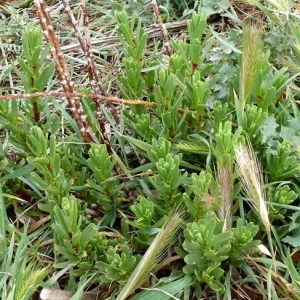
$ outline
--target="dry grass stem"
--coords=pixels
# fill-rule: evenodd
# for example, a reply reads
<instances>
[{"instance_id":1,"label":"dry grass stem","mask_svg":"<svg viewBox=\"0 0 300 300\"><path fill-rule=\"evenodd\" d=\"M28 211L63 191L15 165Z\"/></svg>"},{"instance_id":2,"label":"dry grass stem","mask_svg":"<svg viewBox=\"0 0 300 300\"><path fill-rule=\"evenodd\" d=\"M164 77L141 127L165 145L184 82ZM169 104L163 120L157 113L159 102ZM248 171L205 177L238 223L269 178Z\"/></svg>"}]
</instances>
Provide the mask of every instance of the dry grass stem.
<instances>
[{"instance_id":1,"label":"dry grass stem","mask_svg":"<svg viewBox=\"0 0 300 300\"><path fill-rule=\"evenodd\" d=\"M170 57L173 55L173 51L171 45L170 40L168 36L168 32L165 25L162 20L156 0L150 0L156 18L159 25L161 29L162 35L165 42L166 49L169 57Z\"/></svg>"},{"instance_id":2,"label":"dry grass stem","mask_svg":"<svg viewBox=\"0 0 300 300\"><path fill-rule=\"evenodd\" d=\"M104 36L106 37L96 38L92 38L91 41L91 46L110 46L113 44L118 45L120 44L119 39L117 36ZM169 23L165 23L163 24L167 30L175 32L182 31L186 31L187 26L187 22L188 21L185 20L181 21L176 21ZM152 25L146 28L145 31L148 35L148 39L152 39L161 36L161 32L160 25L156 24L152 24ZM61 47L62 51L65 53L72 51L77 50L81 48L79 43L73 43L75 44L66 45Z\"/></svg>"}]
</instances>

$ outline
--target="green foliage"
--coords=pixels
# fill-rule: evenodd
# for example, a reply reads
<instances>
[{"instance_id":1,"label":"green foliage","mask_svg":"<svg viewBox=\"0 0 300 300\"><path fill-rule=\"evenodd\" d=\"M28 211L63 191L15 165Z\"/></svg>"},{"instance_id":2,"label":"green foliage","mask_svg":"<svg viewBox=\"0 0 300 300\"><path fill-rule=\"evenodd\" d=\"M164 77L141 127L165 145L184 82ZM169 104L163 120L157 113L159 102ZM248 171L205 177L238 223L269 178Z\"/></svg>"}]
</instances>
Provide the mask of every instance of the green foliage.
<instances>
[{"instance_id":1,"label":"green foliage","mask_svg":"<svg viewBox=\"0 0 300 300\"><path fill-rule=\"evenodd\" d=\"M183 200L186 206L189 210L192 216L195 221L201 220L207 213L211 211L215 211L220 204L221 199L220 196L220 188L219 184L215 181L213 177L209 172L201 171L200 175L193 173L191 176L191 183L188 187L187 192L189 194L184 194Z\"/></svg>"},{"instance_id":2,"label":"green foliage","mask_svg":"<svg viewBox=\"0 0 300 300\"><path fill-rule=\"evenodd\" d=\"M261 127L265 122L267 120L268 116L267 112L263 112L262 109L254 105L246 105L245 110L245 120L243 129L248 134L246 135L252 139L254 144L260 142L262 139Z\"/></svg>"},{"instance_id":3,"label":"green foliage","mask_svg":"<svg viewBox=\"0 0 300 300\"><path fill-rule=\"evenodd\" d=\"M276 148L279 142L285 141L296 149L298 148L299 141L299 129L298 131L299 116L293 117L287 110L283 108L283 112L288 115L283 124L279 124L275 119L273 115L268 117L264 123L261 130L262 138L261 142L268 145L272 148Z\"/></svg>"},{"instance_id":4,"label":"green foliage","mask_svg":"<svg viewBox=\"0 0 300 300\"><path fill-rule=\"evenodd\" d=\"M106 275L101 275L100 278L101 282L105 283L118 282L125 282L130 276L141 257L139 255L135 257L132 254L132 252L128 246L123 246L120 250L121 254L117 253L114 249L111 248L107 250L106 258L106 262L98 261L95 266L100 273L104 273Z\"/></svg>"},{"instance_id":5,"label":"green foliage","mask_svg":"<svg viewBox=\"0 0 300 300\"><path fill-rule=\"evenodd\" d=\"M53 210L54 212L54 223L52 226L54 233L54 237L56 241L55 250L57 254L62 256L65 262L59 262L56 266L60 268L63 268L70 264L70 263L75 266L86 256L86 249L89 242L97 232L94 224L90 224L82 230L82 211L75 197L71 196L69 198L65 197L62 199L61 208L59 206L55 206Z\"/></svg>"},{"instance_id":6,"label":"green foliage","mask_svg":"<svg viewBox=\"0 0 300 300\"><path fill-rule=\"evenodd\" d=\"M216 1L218 0L208 0L198 1L186 0L182 1L178 0L173 0L171 1L158 1L158 3L163 4L164 12L167 11L171 14L180 14L189 15L193 13L195 11L200 11L204 12L207 16L215 14L220 14L224 12L229 8L230 4L228 0Z\"/></svg>"},{"instance_id":7,"label":"green foliage","mask_svg":"<svg viewBox=\"0 0 300 300\"><path fill-rule=\"evenodd\" d=\"M22 36L22 43L25 59L24 60L17 56L17 60L19 67L12 65L13 68L17 75L20 79L24 87L25 94L26 93L42 92L44 89L51 79L54 71L54 62L48 63L46 58L50 51L50 44L43 50L42 41L42 32L40 27L34 26L30 24L25 27ZM35 122L40 122L40 113L43 109L44 104L45 105L44 101L39 100L38 97L33 97L29 99L32 106L32 112L28 112L28 114L33 116ZM20 67L22 71L19 70Z\"/></svg>"},{"instance_id":8,"label":"green foliage","mask_svg":"<svg viewBox=\"0 0 300 300\"><path fill-rule=\"evenodd\" d=\"M222 155L231 153L234 145L241 141L241 140L240 136L242 131L242 127L239 127L232 135L232 124L230 121L226 121L224 125L221 123L216 134L215 135L215 146L212 147L213 151L214 154L217 160L221 159Z\"/></svg>"},{"instance_id":9,"label":"green foliage","mask_svg":"<svg viewBox=\"0 0 300 300\"><path fill-rule=\"evenodd\" d=\"M152 140L153 147L149 155L150 160L154 163L157 170L157 174L148 178L149 182L153 185L167 205L172 206L175 204L178 204L182 194L179 190L184 181L187 176L187 173L181 173L180 166L182 155L177 155L170 153L170 149L171 143L161 137L158 141Z\"/></svg>"},{"instance_id":10,"label":"green foliage","mask_svg":"<svg viewBox=\"0 0 300 300\"><path fill-rule=\"evenodd\" d=\"M218 0L203 0L205 1L201 1L201 7L199 7L204 13L208 15L217 14L223 13L225 10L229 8L230 4L228 0L216 1Z\"/></svg>"},{"instance_id":11,"label":"green foliage","mask_svg":"<svg viewBox=\"0 0 300 300\"><path fill-rule=\"evenodd\" d=\"M7 244L6 250L1 249L0 258L0 295L2 299L31 299L38 287L42 284L44 279L48 275L49 269L48 267L42 267L36 258L37 257L29 254L37 255L38 248L33 243L33 241L30 241L27 234L27 230L28 226L26 226L23 233L17 232L11 227L8 231L9 233L9 239L1 240L1 245ZM13 244L18 243L17 247Z\"/></svg>"},{"instance_id":12,"label":"green foliage","mask_svg":"<svg viewBox=\"0 0 300 300\"><path fill-rule=\"evenodd\" d=\"M298 198L298 194L287 185L283 185L276 188L272 195L270 195L270 198L274 204L269 206L269 214L271 219L277 219L284 220L284 217L287 212L287 209L282 207L284 207L291 204L292 203Z\"/></svg>"},{"instance_id":13,"label":"green foliage","mask_svg":"<svg viewBox=\"0 0 300 300\"><path fill-rule=\"evenodd\" d=\"M66 168L62 169L62 160L59 154L57 153L56 140L56 136L51 136L49 141L48 141L39 127L36 126L32 128L35 135L30 139L32 146L28 145L28 148L31 149L31 155L27 158L28 162L34 166L37 172L33 172L31 175L35 182L38 188L45 191L47 199L47 205L41 204L40 208L48 211L52 211L53 206L57 204L60 205L63 197L68 196L69 191L73 183L73 179L67 178L64 170L69 170ZM66 167L66 156L64 162L64 167Z\"/></svg>"},{"instance_id":14,"label":"green foliage","mask_svg":"<svg viewBox=\"0 0 300 300\"><path fill-rule=\"evenodd\" d=\"M290 178L294 176L299 173L300 169L298 165L298 160L296 156L291 155L292 151L291 142L286 141L277 144L276 150L269 149L266 150L266 157L268 169L272 181L285 180Z\"/></svg>"},{"instance_id":15,"label":"green foliage","mask_svg":"<svg viewBox=\"0 0 300 300\"><path fill-rule=\"evenodd\" d=\"M141 20L138 20L138 24L135 29L135 23L136 19L134 18L129 22L127 14L123 11L115 14L119 27L118 33L120 40L125 47L127 56L124 60L125 74L118 77L121 84L120 87L127 99L141 99L143 95L143 88L153 88L153 77L154 73L150 71L148 76L143 76L142 69L147 65L143 58L148 35L141 26ZM134 114L142 114L144 110L143 106L138 106L133 108Z\"/></svg>"},{"instance_id":16,"label":"green foliage","mask_svg":"<svg viewBox=\"0 0 300 300\"><path fill-rule=\"evenodd\" d=\"M196 280L200 283L205 282L209 285L212 290L222 293L226 290L220 279L224 273L224 263L229 261L235 265L241 265L243 260L243 253L247 252L259 244L259 241L252 240L258 231L258 227L251 222L244 227L242 218L238 220L236 227L227 231L223 231L224 221L217 221L215 213L207 213L199 222L188 223L184 232L185 240L182 246L187 253L184 257L186 265L183 269L183 272L190 275L194 275Z\"/></svg>"},{"instance_id":17,"label":"green foliage","mask_svg":"<svg viewBox=\"0 0 300 300\"><path fill-rule=\"evenodd\" d=\"M106 0L86 3L91 20L92 47L100 38L101 56L93 48L92 55L108 94L124 99L113 98L119 116L120 123L116 122L104 102L113 100L107 97L93 98L94 86L87 83L81 54L76 51L69 55L68 45L63 45L72 30L60 28L61 53L67 54L69 71L78 91L86 96L72 99L81 101L82 107L76 102L77 115L90 125L88 133L99 138L108 136L104 144L83 144L80 127L60 97L31 97L24 99L0 101L0 166L2 191L0 197L0 299L30 299L39 286L52 287L56 282L67 290L84 293L83 289L91 290L100 285L104 298L162 299L219 298L223 292L226 299L232 299L230 283L233 279L247 295L250 288L267 299L299 299L299 271L291 254L299 255L299 214L298 210L299 178L299 92L294 79L281 64L286 64L290 72L296 72L299 36L293 13L276 12L276 18L257 0L250 1L268 16L268 24L245 25L232 5L227 1L158 1L159 9L167 28L173 55L166 56L164 38L158 37L159 27L144 27L154 23L150 1L117 1ZM22 18L16 10L10 9L11 17L7 34L1 27L6 15L1 16L0 25L2 59L0 76L2 95L60 90L54 75L54 63L49 61L50 47L43 42L42 30L28 18ZM241 160L246 159L245 140L254 148L250 162L261 161L261 169L248 168L244 178L247 184L242 192L234 152L239 145ZM212 30L214 18L207 19L209 15L224 13L224 24ZM278 33L290 37L292 49L274 39ZM178 35L173 32L186 25L174 20L187 19L187 32ZM107 129L99 128L97 101L101 101L101 120ZM281 60L280 55L288 57L290 51L296 59ZM268 184L256 180L260 171ZM21 48L13 50L6 45L13 42ZM224 30L229 19L235 29ZM109 41L109 46L102 43L104 31ZM275 2L268 1L276 10L281 9ZM62 24L57 18L53 24ZM141 286L147 290L138 291Z\"/></svg>"},{"instance_id":18,"label":"green foliage","mask_svg":"<svg viewBox=\"0 0 300 300\"><path fill-rule=\"evenodd\" d=\"M87 182L92 189L90 192L92 197L95 199L98 204L102 206L105 211L111 211L116 208L117 205L119 192L122 188L122 186L117 178L111 178L111 176L115 162L111 158L107 152L105 145L93 145L89 151L89 155L90 157L87 161L88 165L93 172L94 178L92 179L88 179Z\"/></svg>"},{"instance_id":19,"label":"green foliage","mask_svg":"<svg viewBox=\"0 0 300 300\"><path fill-rule=\"evenodd\" d=\"M181 197L181 193L179 192L179 188L184 181L187 175L186 173L182 174L179 167L181 158L181 155L173 155L169 152L164 160L164 158L160 158L156 164L156 169L157 167L158 174L154 176L149 178L150 182L160 194L161 198L169 205L173 205L178 203L178 202Z\"/></svg>"},{"instance_id":20,"label":"green foliage","mask_svg":"<svg viewBox=\"0 0 300 300\"><path fill-rule=\"evenodd\" d=\"M237 266L241 266L241 265L243 261L243 254L248 252L254 249L259 243L259 241L254 239L259 230L258 226L251 223L244 225L244 221L242 219L238 219L236 225L236 227L230 229L230 230L233 234L234 239L233 240L231 244L230 255L229 253L231 263L232 263Z\"/></svg>"},{"instance_id":21,"label":"green foliage","mask_svg":"<svg viewBox=\"0 0 300 300\"><path fill-rule=\"evenodd\" d=\"M291 217L291 221L289 225L289 232L290 234L282 239L282 241L287 243L291 245L291 246L295 248L300 246L300 239L299 224L299 220L300 212L298 211L294 213L293 214Z\"/></svg>"},{"instance_id":22,"label":"green foliage","mask_svg":"<svg viewBox=\"0 0 300 300\"><path fill-rule=\"evenodd\" d=\"M193 14L191 21L188 25L188 30L192 43L181 41L173 44L176 53L171 57L167 68L159 68L160 58L155 61L153 56L147 60L142 51L137 49L145 48L144 38L142 38L145 34L140 28L140 22L137 26L137 35L133 38L134 19L130 25L124 13L118 13L117 18L122 40L127 42L126 51L126 57L124 60L125 74L118 76L122 84L121 90L124 97L129 98L141 99L143 95L156 103L155 113L156 118L149 119L149 116L144 114L145 110L141 107L131 107L132 114L125 113L135 124L131 127L141 139L146 139L149 143L152 138L156 138L162 136L172 140L176 140L189 133L193 133L195 129L199 130L202 126L201 118L206 111L206 106L211 95L211 89L217 80L217 75L211 78L207 75L212 67L208 65L202 70L202 65L208 52L213 45L213 41L208 33L205 36L206 18L205 14ZM187 105L193 113L189 111L178 113L178 109ZM142 73L142 69L147 70Z\"/></svg>"},{"instance_id":23,"label":"green foliage","mask_svg":"<svg viewBox=\"0 0 300 300\"><path fill-rule=\"evenodd\" d=\"M211 289L217 292L224 292L224 287L219 280L225 271L221 267L221 262L226 260L231 247L230 241L233 237L233 233L228 231L223 233L222 230L223 222L217 222L214 214L208 214L201 220L188 224L184 232L185 240L182 246L184 250L188 253L184 258L186 265L183 269L183 272L190 275L194 275L197 281L201 283L205 282L209 285Z\"/></svg>"},{"instance_id":24,"label":"green foliage","mask_svg":"<svg viewBox=\"0 0 300 300\"><path fill-rule=\"evenodd\" d=\"M133 204L130 208L134 214L135 216L135 221L133 222L127 222L137 228L142 229L150 228L153 219L154 209L154 203L149 200L141 196L138 196L138 204L134 205Z\"/></svg>"}]
</instances>

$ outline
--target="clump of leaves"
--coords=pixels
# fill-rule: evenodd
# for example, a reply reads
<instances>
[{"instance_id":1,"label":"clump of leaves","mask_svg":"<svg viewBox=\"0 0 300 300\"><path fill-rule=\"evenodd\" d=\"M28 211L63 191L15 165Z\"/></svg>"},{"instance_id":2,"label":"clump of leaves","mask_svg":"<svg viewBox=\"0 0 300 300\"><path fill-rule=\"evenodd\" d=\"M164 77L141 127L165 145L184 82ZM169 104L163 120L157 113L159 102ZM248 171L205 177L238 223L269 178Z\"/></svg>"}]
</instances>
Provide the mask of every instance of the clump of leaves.
<instances>
[{"instance_id":1,"label":"clump of leaves","mask_svg":"<svg viewBox=\"0 0 300 300\"><path fill-rule=\"evenodd\" d=\"M228 259L231 246L230 240L232 239L233 233L229 231L222 232L223 222L217 222L214 214L207 214L204 219L188 224L184 232L185 240L182 246L184 250L188 253L184 258L186 265L183 269L183 272L190 275L193 274L199 283L205 282L209 285L211 289L217 292L224 292L224 287L220 281L221 276L223 275L224 271L221 267L221 262ZM201 290L199 290L197 295L201 295Z\"/></svg>"},{"instance_id":2,"label":"clump of leaves","mask_svg":"<svg viewBox=\"0 0 300 300\"><path fill-rule=\"evenodd\" d=\"M222 283L222 277L225 271L226 262L230 262L237 266L242 264L244 255L260 243L257 241L253 240L258 231L258 227L251 222L245 226L243 220L239 219L236 227L224 232L224 221L218 221L214 213L207 213L199 222L188 223L184 232L185 241L181 245L186 252L184 259L186 265L183 269L184 273L194 276L198 283L207 283L212 290L221 293L225 292L225 287ZM198 295L201 295L200 284L196 285Z\"/></svg>"}]
</instances>

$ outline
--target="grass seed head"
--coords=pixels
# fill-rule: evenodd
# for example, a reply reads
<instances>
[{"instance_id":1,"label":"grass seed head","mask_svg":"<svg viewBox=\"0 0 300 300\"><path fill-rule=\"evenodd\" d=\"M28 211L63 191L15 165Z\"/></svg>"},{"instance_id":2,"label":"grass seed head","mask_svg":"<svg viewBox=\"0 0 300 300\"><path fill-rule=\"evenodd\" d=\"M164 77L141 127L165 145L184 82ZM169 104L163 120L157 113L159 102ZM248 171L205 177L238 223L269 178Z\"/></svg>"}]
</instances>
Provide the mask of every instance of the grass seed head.
<instances>
[{"instance_id":1,"label":"grass seed head","mask_svg":"<svg viewBox=\"0 0 300 300\"><path fill-rule=\"evenodd\" d=\"M264 186L261 169L261 167L254 153L254 151L250 143L245 146L241 144L236 145L234 149L235 152L237 169L240 176L243 187L246 194L249 202L253 208L256 214L261 220L265 226L267 231L270 232L270 223L268 215L268 212L265 201Z\"/></svg>"}]
</instances>

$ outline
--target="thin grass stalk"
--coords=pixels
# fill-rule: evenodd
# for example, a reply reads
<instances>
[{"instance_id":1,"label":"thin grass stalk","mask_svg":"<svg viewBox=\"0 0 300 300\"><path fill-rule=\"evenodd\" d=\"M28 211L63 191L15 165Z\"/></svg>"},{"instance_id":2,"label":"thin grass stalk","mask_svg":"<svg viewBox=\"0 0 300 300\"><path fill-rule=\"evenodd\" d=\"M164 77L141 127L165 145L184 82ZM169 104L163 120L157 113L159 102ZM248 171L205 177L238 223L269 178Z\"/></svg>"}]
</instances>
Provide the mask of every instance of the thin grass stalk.
<instances>
[{"instance_id":1,"label":"thin grass stalk","mask_svg":"<svg viewBox=\"0 0 300 300\"><path fill-rule=\"evenodd\" d=\"M0 290L0 298L3 299L8 299L8 295L15 292L12 288L11 282L12 272L8 272L10 271L10 266L12 265L14 250L15 235L15 231L13 230L11 235L10 238L10 242L7 240L5 240L3 244L6 250L5 256L4 257L2 250L1 252L1 256L0 256L2 261L0 265L0 286L2 287Z\"/></svg>"},{"instance_id":2,"label":"thin grass stalk","mask_svg":"<svg viewBox=\"0 0 300 300\"><path fill-rule=\"evenodd\" d=\"M155 238L139 263L118 296L116 300L124 300L146 281L149 277L151 272L156 268L159 263L163 259L166 254L167 250L176 242L176 236L182 225L182 221L183 209L178 209L171 213L168 219L165 224Z\"/></svg>"},{"instance_id":3,"label":"thin grass stalk","mask_svg":"<svg viewBox=\"0 0 300 300\"><path fill-rule=\"evenodd\" d=\"M6 209L3 197L2 188L1 182L0 184L0 253L2 253L3 248L2 246L6 247L5 246L6 227L6 224L8 224L8 220L6 212Z\"/></svg>"},{"instance_id":4,"label":"thin grass stalk","mask_svg":"<svg viewBox=\"0 0 300 300\"><path fill-rule=\"evenodd\" d=\"M264 274L264 277L267 277L267 274L271 273L272 282L276 283L277 285L276 289L277 291L280 289L282 293L286 295L287 299L289 299L300 300L300 298L299 289L298 289L290 283L283 277L274 271L270 270L270 268L263 266L255 261L251 258L248 258L251 262L256 268L260 273Z\"/></svg>"}]
</instances>

